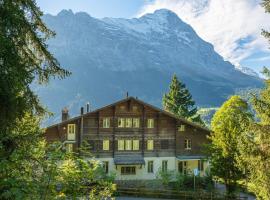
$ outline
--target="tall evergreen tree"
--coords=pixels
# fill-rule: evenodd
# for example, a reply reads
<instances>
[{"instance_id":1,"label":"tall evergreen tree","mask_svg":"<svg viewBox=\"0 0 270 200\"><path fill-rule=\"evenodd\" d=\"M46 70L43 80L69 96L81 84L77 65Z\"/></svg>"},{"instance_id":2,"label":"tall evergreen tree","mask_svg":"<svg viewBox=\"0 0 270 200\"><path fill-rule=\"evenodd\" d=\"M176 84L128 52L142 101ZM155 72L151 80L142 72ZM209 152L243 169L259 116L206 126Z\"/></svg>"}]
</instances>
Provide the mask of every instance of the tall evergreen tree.
<instances>
[{"instance_id":1,"label":"tall evergreen tree","mask_svg":"<svg viewBox=\"0 0 270 200\"><path fill-rule=\"evenodd\" d=\"M229 100L224 103L221 107L215 114L212 120L211 125L213 133L211 135L210 139L212 143L209 147L209 150L211 162L211 171L213 175L223 179L226 186L227 192L229 195L233 195L235 191L236 187L237 180L243 179L243 174L241 170L238 165L238 159L239 155L238 144L239 139L248 126L252 118L248 108L248 104L238 96L232 96Z\"/></svg>"},{"instance_id":2,"label":"tall evergreen tree","mask_svg":"<svg viewBox=\"0 0 270 200\"><path fill-rule=\"evenodd\" d=\"M197 109L190 93L186 87L182 82L178 80L176 74L174 74L170 85L169 88L169 92L163 96L163 102L162 100L164 110L165 110L174 114L178 116L197 123L203 124L203 122L199 114L197 114Z\"/></svg>"}]
</instances>

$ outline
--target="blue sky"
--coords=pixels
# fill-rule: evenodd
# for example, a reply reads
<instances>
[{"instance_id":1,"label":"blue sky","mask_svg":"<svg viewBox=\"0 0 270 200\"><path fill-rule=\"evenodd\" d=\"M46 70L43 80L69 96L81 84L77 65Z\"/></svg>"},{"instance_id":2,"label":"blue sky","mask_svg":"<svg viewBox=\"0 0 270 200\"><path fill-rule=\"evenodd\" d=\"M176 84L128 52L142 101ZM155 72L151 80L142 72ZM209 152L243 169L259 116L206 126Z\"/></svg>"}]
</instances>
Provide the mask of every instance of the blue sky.
<instances>
[{"instance_id":1,"label":"blue sky","mask_svg":"<svg viewBox=\"0 0 270 200\"><path fill-rule=\"evenodd\" d=\"M258 72L260 71L262 66L270 66L270 54L269 49L270 45L260 34L262 28L270 30L270 14L266 14L260 4L261 0L37 0L38 5L44 13L49 13L55 15L63 9L71 9L75 12L84 11L94 17L100 18L105 17L120 17L127 18L138 17L146 13L151 12L157 9L166 8L172 10L183 20L193 27L200 37L214 45L215 50L227 60L233 63L233 64L251 68Z\"/></svg>"}]
</instances>

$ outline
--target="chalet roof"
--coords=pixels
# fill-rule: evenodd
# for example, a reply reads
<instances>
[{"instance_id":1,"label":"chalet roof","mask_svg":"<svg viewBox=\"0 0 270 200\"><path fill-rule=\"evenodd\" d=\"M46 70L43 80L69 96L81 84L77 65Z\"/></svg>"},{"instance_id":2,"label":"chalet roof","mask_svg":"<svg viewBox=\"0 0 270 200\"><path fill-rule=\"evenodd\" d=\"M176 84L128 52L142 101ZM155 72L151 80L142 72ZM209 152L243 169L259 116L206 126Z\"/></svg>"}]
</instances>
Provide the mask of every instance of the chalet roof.
<instances>
[{"instance_id":1,"label":"chalet roof","mask_svg":"<svg viewBox=\"0 0 270 200\"><path fill-rule=\"evenodd\" d=\"M115 165L140 165L145 164L144 157L143 159L142 155L115 155L114 160Z\"/></svg>"},{"instance_id":2,"label":"chalet roof","mask_svg":"<svg viewBox=\"0 0 270 200\"><path fill-rule=\"evenodd\" d=\"M183 123L188 124L194 127L205 130L206 131L210 131L209 129L202 126L196 123L192 122L189 121L183 118L181 118L171 113L161 109L157 107L147 103L143 101L138 99L131 96L132 97L125 98L121 100L108 105L104 106L100 108L76 117L71 118L62 122L52 125L46 128L49 128L60 125L65 123L79 119L82 117L84 117L90 114L92 114L105 109L131 100L149 107L152 108L152 109L178 120L182 121Z\"/></svg>"}]
</instances>

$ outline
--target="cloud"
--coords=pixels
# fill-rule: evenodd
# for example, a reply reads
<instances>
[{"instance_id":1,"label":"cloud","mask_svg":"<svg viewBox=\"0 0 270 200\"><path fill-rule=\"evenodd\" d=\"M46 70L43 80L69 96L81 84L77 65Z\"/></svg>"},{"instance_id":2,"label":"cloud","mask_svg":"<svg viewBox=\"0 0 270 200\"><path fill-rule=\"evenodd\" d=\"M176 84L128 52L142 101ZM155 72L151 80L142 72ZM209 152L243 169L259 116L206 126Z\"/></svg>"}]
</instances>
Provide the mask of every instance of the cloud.
<instances>
[{"instance_id":1,"label":"cloud","mask_svg":"<svg viewBox=\"0 0 270 200\"><path fill-rule=\"evenodd\" d=\"M138 14L140 16L147 13L151 13L158 9L165 8L172 10L184 21L192 26L200 37L214 45L215 50L227 60L231 61L234 65L239 65L240 61L259 51L268 51L268 44L265 38L261 37L261 29L264 28L269 30L270 15L265 13L263 8L261 6L259 0L154 0L150 1L148 0Z\"/></svg>"}]
</instances>

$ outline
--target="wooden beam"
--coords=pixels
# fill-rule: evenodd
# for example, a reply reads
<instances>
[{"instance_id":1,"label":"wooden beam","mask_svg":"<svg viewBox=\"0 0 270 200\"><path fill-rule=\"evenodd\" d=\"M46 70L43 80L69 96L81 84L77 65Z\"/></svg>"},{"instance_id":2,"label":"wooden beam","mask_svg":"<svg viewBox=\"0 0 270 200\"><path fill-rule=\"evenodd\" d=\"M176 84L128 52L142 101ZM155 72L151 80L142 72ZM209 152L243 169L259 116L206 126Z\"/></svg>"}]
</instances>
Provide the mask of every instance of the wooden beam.
<instances>
[{"instance_id":1,"label":"wooden beam","mask_svg":"<svg viewBox=\"0 0 270 200\"><path fill-rule=\"evenodd\" d=\"M142 118L142 156L144 156L145 141L145 108L143 104L142 109L143 113Z\"/></svg>"},{"instance_id":2,"label":"wooden beam","mask_svg":"<svg viewBox=\"0 0 270 200\"><path fill-rule=\"evenodd\" d=\"M112 120L113 130L112 134L113 138L112 148L113 152L113 158L115 154L115 123L116 125L115 117L115 113L116 109L114 105L113 108L113 119Z\"/></svg>"},{"instance_id":3,"label":"wooden beam","mask_svg":"<svg viewBox=\"0 0 270 200\"><path fill-rule=\"evenodd\" d=\"M97 112L97 117L98 121L97 132L98 137L97 146L97 150L96 148L97 155L95 156L99 157L99 151L100 143L99 145L100 141L100 114L101 113Z\"/></svg>"}]
</instances>

